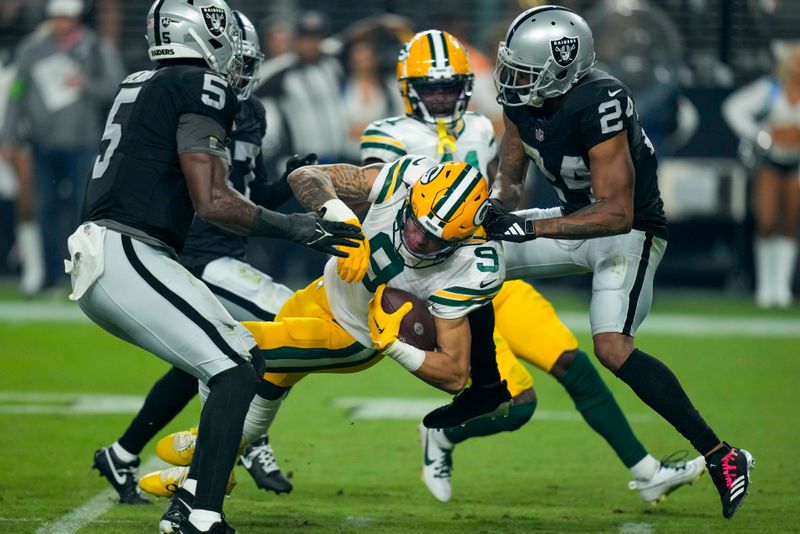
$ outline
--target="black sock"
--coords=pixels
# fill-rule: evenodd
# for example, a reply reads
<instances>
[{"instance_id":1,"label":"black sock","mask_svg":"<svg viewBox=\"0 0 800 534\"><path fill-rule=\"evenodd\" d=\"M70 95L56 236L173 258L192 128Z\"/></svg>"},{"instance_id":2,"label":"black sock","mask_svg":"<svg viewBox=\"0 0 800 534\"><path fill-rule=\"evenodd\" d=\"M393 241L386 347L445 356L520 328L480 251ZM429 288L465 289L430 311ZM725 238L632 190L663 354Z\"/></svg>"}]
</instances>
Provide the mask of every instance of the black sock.
<instances>
[{"instance_id":1,"label":"black sock","mask_svg":"<svg viewBox=\"0 0 800 534\"><path fill-rule=\"evenodd\" d=\"M244 419L251 401L255 393L257 378L254 368L249 364L243 364L216 375L208 383L210 393L204 405L198 430L198 441L189 474L189 478L197 480L197 488L193 508L220 512L227 483L237 455L243 429Z\"/></svg>"},{"instance_id":2,"label":"black sock","mask_svg":"<svg viewBox=\"0 0 800 534\"><path fill-rule=\"evenodd\" d=\"M468 316L471 333L470 373L473 385L479 386L500 383L500 376L496 360L496 348L494 342L495 315L493 307L490 303L471 312Z\"/></svg>"},{"instance_id":3,"label":"black sock","mask_svg":"<svg viewBox=\"0 0 800 534\"><path fill-rule=\"evenodd\" d=\"M701 454L705 454L720 443L719 439L692 404L676 377L669 368L657 359L635 348L630 356L616 372L616 376L628 384L638 397L676 428L694 447Z\"/></svg>"},{"instance_id":4,"label":"black sock","mask_svg":"<svg viewBox=\"0 0 800 534\"><path fill-rule=\"evenodd\" d=\"M142 407L118 442L124 449L132 454L138 455L147 443L175 417L198 392L198 382L196 378L188 373L177 368L173 367L155 383L146 398Z\"/></svg>"}]
</instances>

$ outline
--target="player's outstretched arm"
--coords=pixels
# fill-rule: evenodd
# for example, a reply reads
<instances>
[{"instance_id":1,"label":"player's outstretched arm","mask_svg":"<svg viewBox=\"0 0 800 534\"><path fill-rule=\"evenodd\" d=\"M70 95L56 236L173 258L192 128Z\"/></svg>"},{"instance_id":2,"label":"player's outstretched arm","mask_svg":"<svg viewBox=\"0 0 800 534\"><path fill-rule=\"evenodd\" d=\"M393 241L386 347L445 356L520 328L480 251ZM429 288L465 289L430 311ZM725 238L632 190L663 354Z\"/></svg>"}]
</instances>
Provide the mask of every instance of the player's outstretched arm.
<instances>
[{"instance_id":1,"label":"player's outstretched arm","mask_svg":"<svg viewBox=\"0 0 800 534\"><path fill-rule=\"evenodd\" d=\"M362 202L367 200L371 189L375 180L383 166L382 163L360 167L348 164L320 165L314 165L301 167L291 172L287 179L298 201L309 211L319 210L329 201L337 198L344 202Z\"/></svg>"},{"instance_id":2,"label":"player's outstretched arm","mask_svg":"<svg viewBox=\"0 0 800 534\"><path fill-rule=\"evenodd\" d=\"M595 202L578 210L567 216L548 219L539 219L534 222L535 233L537 237L569 239L583 239L629 233L632 227L634 207L633 200L635 173L628 146L627 132L624 130L613 137L596 145L589 150L592 189Z\"/></svg>"},{"instance_id":3,"label":"player's outstretched arm","mask_svg":"<svg viewBox=\"0 0 800 534\"><path fill-rule=\"evenodd\" d=\"M517 208L521 198L527 170L528 161L519 132L515 124L504 115L505 130L499 148L499 162L492 186L491 197L501 202L507 210L513 210Z\"/></svg>"},{"instance_id":4,"label":"player's outstretched arm","mask_svg":"<svg viewBox=\"0 0 800 534\"><path fill-rule=\"evenodd\" d=\"M360 229L350 224L325 221L316 213L284 214L264 209L254 204L227 184L228 167L227 162L218 156L203 152L184 152L179 155L181 167L186 180L191 198L197 215L238 234L246 235L289 239L326 253L346 257L347 253L337 247L358 247L356 240L364 239Z\"/></svg>"}]
</instances>

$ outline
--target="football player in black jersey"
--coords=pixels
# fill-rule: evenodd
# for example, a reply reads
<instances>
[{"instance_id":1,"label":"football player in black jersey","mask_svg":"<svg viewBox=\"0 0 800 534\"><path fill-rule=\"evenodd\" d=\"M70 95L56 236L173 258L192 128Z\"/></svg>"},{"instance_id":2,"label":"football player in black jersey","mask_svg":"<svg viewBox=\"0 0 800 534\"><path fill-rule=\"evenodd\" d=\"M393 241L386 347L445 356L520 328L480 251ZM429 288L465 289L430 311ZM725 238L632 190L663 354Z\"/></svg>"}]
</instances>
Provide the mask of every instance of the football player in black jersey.
<instances>
[{"instance_id":1,"label":"football player in black jersey","mask_svg":"<svg viewBox=\"0 0 800 534\"><path fill-rule=\"evenodd\" d=\"M232 87L241 71L241 35L228 5L222 0L209 0L201 6L181 0L155 0L146 18L150 60L161 62L161 68L134 73L123 81L110 111L91 178L86 188L83 222L68 240L71 258L67 265L73 288L72 297L90 318L114 335L146 349L205 383L210 390L201 414L197 447L186 484L172 500L160 523L162 532L234 532L221 517L222 502L241 436L244 418L264 362L250 356L255 343L248 331L232 318L207 287L176 261L195 213L238 234L286 238L334 255L347 256L341 247L366 246L358 227L323 220L320 214L279 214L255 205L228 185L228 161L225 147L239 103ZM129 473L120 473L107 448L104 461L118 482Z\"/></svg>"},{"instance_id":2,"label":"football player in black jersey","mask_svg":"<svg viewBox=\"0 0 800 534\"><path fill-rule=\"evenodd\" d=\"M200 218L195 218L180 254L181 263L206 284L236 321L271 321L292 291L246 263L246 237L229 232ZM241 34L243 65L235 90L240 103L228 149L231 166L229 181L235 189L258 205L271 209L279 206L293 196L285 178L288 173L299 165L315 163L314 155L301 159L292 157L281 180L269 182L261 154L261 141L266 131L266 119L263 106L251 93L258 80L258 69L263 58L254 24L242 13L234 9L233 13ZM131 467L146 444L170 422L197 393L199 383L195 377L177 367L172 367L150 390L141 409L120 438L114 443L95 452L94 464L118 492L121 503L134 504L150 503L140 495L135 466ZM254 436L241 459L259 487L280 493L289 493L293 486L282 474L266 437ZM117 460L117 471L123 470L127 472L122 483L118 482L109 466L108 457Z\"/></svg>"},{"instance_id":3,"label":"football player in black jersey","mask_svg":"<svg viewBox=\"0 0 800 534\"><path fill-rule=\"evenodd\" d=\"M667 246L667 227L657 182L655 153L638 120L633 99L627 87L603 71L593 68L595 61L593 36L586 22L574 12L559 6L543 6L526 11L515 19L499 47L495 78L506 127L499 151L500 162L485 228L492 238L506 240L507 278L536 278L593 272L593 288L590 313L595 352L600 361L631 387L640 398L675 427L706 458L708 469L721 496L723 516L732 517L748 493L752 454L721 441L697 412L673 373L662 362L634 347L633 336L650 309L654 274ZM556 208L508 213L517 208L528 164L531 159L556 189L561 205Z\"/></svg>"}]
</instances>

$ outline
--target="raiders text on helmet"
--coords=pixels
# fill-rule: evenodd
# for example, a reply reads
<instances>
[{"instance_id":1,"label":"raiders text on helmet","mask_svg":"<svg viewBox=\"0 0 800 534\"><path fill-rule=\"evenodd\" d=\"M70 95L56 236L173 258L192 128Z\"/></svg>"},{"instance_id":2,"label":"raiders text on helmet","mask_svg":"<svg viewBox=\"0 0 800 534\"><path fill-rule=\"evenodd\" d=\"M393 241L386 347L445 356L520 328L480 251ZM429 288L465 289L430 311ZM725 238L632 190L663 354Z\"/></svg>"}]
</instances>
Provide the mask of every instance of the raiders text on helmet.
<instances>
[{"instance_id":1,"label":"raiders text on helmet","mask_svg":"<svg viewBox=\"0 0 800 534\"><path fill-rule=\"evenodd\" d=\"M397 77L401 95L404 101L406 114L428 124L434 124L442 120L448 126L453 125L463 116L472 93L473 75L468 54L463 45L449 33L437 30L429 30L416 34L401 50L397 64Z\"/></svg>"},{"instance_id":2,"label":"raiders text on helmet","mask_svg":"<svg viewBox=\"0 0 800 534\"><path fill-rule=\"evenodd\" d=\"M500 42L494 80L498 93L497 102L507 106L517 106L526 105L541 106L545 99L557 97L567 92L596 63L592 32L585 20L569 9L558 6L540 6L526 11L517 17L509 28L504 42Z\"/></svg>"},{"instance_id":3,"label":"raiders text on helmet","mask_svg":"<svg viewBox=\"0 0 800 534\"><path fill-rule=\"evenodd\" d=\"M156 0L152 5L147 17L147 37L149 58L153 60L188 58L204 60L211 69L231 79L241 73L241 41L240 30L228 5L222 0L204 0L203 5L185 0Z\"/></svg>"}]
</instances>

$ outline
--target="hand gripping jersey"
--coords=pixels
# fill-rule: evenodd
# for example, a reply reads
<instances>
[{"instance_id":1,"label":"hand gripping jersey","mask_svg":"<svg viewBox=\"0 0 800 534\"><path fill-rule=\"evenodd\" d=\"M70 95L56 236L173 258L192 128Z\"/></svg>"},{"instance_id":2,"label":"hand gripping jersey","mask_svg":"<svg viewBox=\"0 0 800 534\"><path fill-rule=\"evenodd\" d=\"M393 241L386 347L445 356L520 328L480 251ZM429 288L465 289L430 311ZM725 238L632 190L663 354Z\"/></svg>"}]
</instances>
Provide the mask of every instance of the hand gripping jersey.
<instances>
[{"instance_id":1,"label":"hand gripping jersey","mask_svg":"<svg viewBox=\"0 0 800 534\"><path fill-rule=\"evenodd\" d=\"M225 79L218 74L205 68L184 64L131 74L122 82L109 114L99 151L86 192L83 221L109 220L142 232L179 251L182 247L194 215L194 210L180 164L176 137L181 115L191 114L209 117L228 135L238 108L237 97ZM211 137L208 152L217 154L221 151L226 140Z\"/></svg>"},{"instance_id":2,"label":"hand gripping jersey","mask_svg":"<svg viewBox=\"0 0 800 534\"><path fill-rule=\"evenodd\" d=\"M266 131L266 120L264 107L258 99L252 96L248 99L240 102L240 108L235 120L228 150L231 167L229 178L230 185L244 196L249 198L251 189L267 186L267 174L261 152L261 143ZM246 249L247 237L229 232L218 226L196 217L192 225L181 253L181 259L184 264L193 266L202 265L221 257L231 257L242 261L246 260Z\"/></svg>"},{"instance_id":3,"label":"hand gripping jersey","mask_svg":"<svg viewBox=\"0 0 800 534\"><path fill-rule=\"evenodd\" d=\"M554 112L548 105L548 100L542 108L529 106L509 107L504 105L504 113L517 126L527 154L556 189L564 214L567 215L593 202L588 152L594 146L613 137L624 130L627 136L629 148L635 171L633 229L648 231L661 238L667 238L667 226L657 181L657 164L652 145L641 127L632 97L627 87L613 77L597 69L593 69L560 99Z\"/></svg>"},{"instance_id":4,"label":"hand gripping jersey","mask_svg":"<svg viewBox=\"0 0 800 534\"><path fill-rule=\"evenodd\" d=\"M436 128L411 117L405 116L394 117L373 122L366 129L361 138L361 156L362 162L372 158L389 163L406 154L424 155L439 162L450 161L463 161L479 169L484 176L488 176L487 167L490 161L496 157L497 151L492 123L487 118L477 113L467 112L459 123L455 133L456 143L456 152L443 154L437 152L439 138Z\"/></svg>"},{"instance_id":5,"label":"hand gripping jersey","mask_svg":"<svg viewBox=\"0 0 800 534\"><path fill-rule=\"evenodd\" d=\"M460 247L443 262L420 268L412 268L405 265L402 248L398 250L394 243L399 243L395 221L405 205L408 189L419 180L426 171L438 164L433 159L417 156L405 156L393 163L385 165L376 179L369 196L372 205L362 225L363 232L369 240L371 249L370 266L364 280L356 283L346 283L336 275L336 257L329 260L325 266L324 279L329 305L337 322L360 343L368 347L372 346L367 320L369 303L376 288L381 284L411 292L426 302L431 313L436 317L451 319L463 317L476 308L489 303L502 286L505 276L505 265L501 246L497 243L477 238Z\"/></svg>"}]
</instances>

